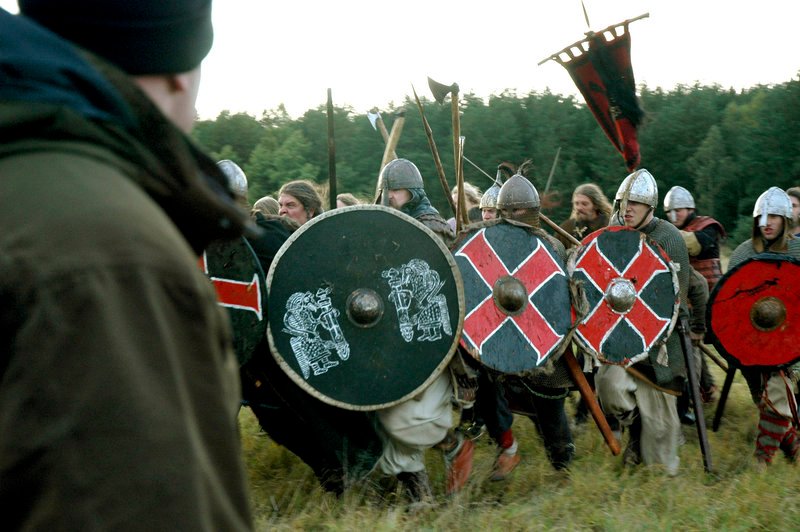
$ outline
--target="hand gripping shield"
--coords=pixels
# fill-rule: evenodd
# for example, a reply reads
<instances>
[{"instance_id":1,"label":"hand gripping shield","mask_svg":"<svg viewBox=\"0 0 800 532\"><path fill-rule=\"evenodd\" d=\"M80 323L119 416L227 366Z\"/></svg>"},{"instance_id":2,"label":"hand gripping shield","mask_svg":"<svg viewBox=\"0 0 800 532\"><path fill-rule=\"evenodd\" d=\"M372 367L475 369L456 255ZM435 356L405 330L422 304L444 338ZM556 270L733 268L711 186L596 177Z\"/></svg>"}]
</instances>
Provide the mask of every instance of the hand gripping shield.
<instances>
[{"instance_id":1,"label":"hand gripping shield","mask_svg":"<svg viewBox=\"0 0 800 532\"><path fill-rule=\"evenodd\" d=\"M738 367L773 367L789 365L800 359L800 348L798 344L798 331L800 327L800 261L784 255L764 253L742 262L725 274L712 291L707 308L707 316L712 342L720 353Z\"/></svg>"},{"instance_id":2,"label":"hand gripping shield","mask_svg":"<svg viewBox=\"0 0 800 532\"><path fill-rule=\"evenodd\" d=\"M200 259L200 266L211 280L216 291L219 304L227 309L233 330L233 342L239 364L243 365L252 357L256 347L265 337L267 328L264 303L266 299L266 277L258 259L248 242L241 237L234 240L213 242L205 251Z\"/></svg>"},{"instance_id":3,"label":"hand gripping shield","mask_svg":"<svg viewBox=\"0 0 800 532\"><path fill-rule=\"evenodd\" d=\"M307 222L288 239L278 252L268 273L269 339L271 349L280 366L298 385L322 401L350 410L375 410L397 404L419 393L445 369L456 349L463 320L463 291L459 272L449 251L430 229L399 211L376 205L360 205L330 211Z\"/></svg>"},{"instance_id":4,"label":"hand gripping shield","mask_svg":"<svg viewBox=\"0 0 800 532\"><path fill-rule=\"evenodd\" d=\"M629 365L645 358L650 351L665 342L676 322L680 302L677 276L665 251L642 232L621 226L602 228L586 236L567 266L571 277L577 288L577 296L573 302L577 324L575 338L580 345L604 363Z\"/></svg>"},{"instance_id":5,"label":"hand gripping shield","mask_svg":"<svg viewBox=\"0 0 800 532\"><path fill-rule=\"evenodd\" d=\"M569 285L563 262L549 243L526 228L503 220L484 223L464 234L454 248L454 256L463 280L466 310L461 343L467 352L486 366L503 373L523 374L542 366L551 358L560 355L568 332L571 326Z\"/></svg>"}]
</instances>

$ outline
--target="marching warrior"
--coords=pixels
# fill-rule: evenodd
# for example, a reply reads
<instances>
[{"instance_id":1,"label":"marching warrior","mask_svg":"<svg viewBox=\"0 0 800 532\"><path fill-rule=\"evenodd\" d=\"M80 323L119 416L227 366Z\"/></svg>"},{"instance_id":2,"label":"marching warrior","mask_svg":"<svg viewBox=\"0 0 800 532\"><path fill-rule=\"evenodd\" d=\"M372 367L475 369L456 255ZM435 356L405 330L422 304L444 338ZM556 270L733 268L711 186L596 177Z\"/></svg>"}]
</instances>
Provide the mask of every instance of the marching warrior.
<instances>
[{"instance_id":1,"label":"marching warrior","mask_svg":"<svg viewBox=\"0 0 800 532\"><path fill-rule=\"evenodd\" d=\"M680 186L673 186L664 197L664 210L669 221L679 229L687 247L691 266L705 278L710 292L722 275L720 257L720 245L726 234L722 225L715 218L697 215L694 198L688 190ZM706 402L711 402L716 388L705 357L700 358L702 367L700 392ZM685 392L678 401L679 416L684 424L694 424L694 416L689 407L689 394ZM693 343L697 340L693 337Z\"/></svg>"},{"instance_id":2,"label":"marching warrior","mask_svg":"<svg viewBox=\"0 0 800 532\"><path fill-rule=\"evenodd\" d=\"M670 475L676 475L679 467L678 447L681 429L676 406L676 399L680 394L687 375L679 335L676 329L668 338L664 346L652 350L646 359L633 365L642 378L635 377L622 366L605 364L599 368L596 378L598 397L606 413L617 416L622 426L629 429L629 440L623 456L625 464L635 465L643 461L647 465L662 464ZM658 200L658 192L655 180L647 170L639 169L625 178L616 193L612 222L639 230L656 242L665 250L675 267L679 283L680 315L686 316L689 273L689 262L687 249L679 231L670 223L653 216Z\"/></svg>"},{"instance_id":3,"label":"marching warrior","mask_svg":"<svg viewBox=\"0 0 800 532\"><path fill-rule=\"evenodd\" d=\"M428 500L432 496L424 461L424 452L435 445L443 450L447 467L447 494L453 494L466 484L471 468L474 443L452 430L452 405L454 390L451 381L451 372L458 374L453 368L463 364L457 352L450 371L444 371L424 390L417 396L400 404L377 411L380 431L384 441L383 454L378 463L384 474L397 476L410 499L415 502ZM411 161L404 159L394 159L381 170L379 186L383 204L388 205L412 217L430 229L449 247L455 238L452 230L431 204L425 192L421 173Z\"/></svg>"},{"instance_id":4,"label":"marching warrior","mask_svg":"<svg viewBox=\"0 0 800 532\"><path fill-rule=\"evenodd\" d=\"M261 428L274 442L287 448L311 468L323 489L339 495L351 484L365 476L372 470L380 454L381 443L373 427L372 421L366 413L345 410L326 403L308 393L296 384L279 365L271 351L265 335L254 349L253 356L240 367L242 404L250 407ZM304 372L312 370L315 374L339 363L331 357L333 351L344 361L349 355L347 343L342 341L341 332L336 319L338 312L330 306L329 289L319 289L316 294L301 292L294 294L288 303L284 326L295 335L290 342L295 353L299 353L298 362ZM293 218L253 208L250 215L263 233L247 240L264 272L268 272L278 250L299 226ZM248 190L247 177L238 165L230 161L218 163L239 197L246 198ZM323 340L318 332L325 328L329 340Z\"/></svg>"},{"instance_id":5,"label":"marching warrior","mask_svg":"<svg viewBox=\"0 0 800 532\"><path fill-rule=\"evenodd\" d=\"M800 376L800 363L795 363L788 372L790 381L778 369L765 371L749 368L741 368L747 382L753 401L758 405L759 413L758 434L755 445L755 456L759 464L766 465L771 463L777 450L781 449L786 457L793 462L797 461L800 443L796 429L792 424L792 405L796 406L797 381ZM792 235L792 205L788 195L777 187L771 187L758 198L754 207L752 237L736 247L729 260L729 270L748 259L764 252L787 254L800 260L800 240Z\"/></svg>"},{"instance_id":6,"label":"marching warrior","mask_svg":"<svg viewBox=\"0 0 800 532\"><path fill-rule=\"evenodd\" d=\"M607 226L611 214L612 206L600 187L593 183L585 183L575 188L572 197L572 211L569 218L560 224L563 229L572 235L578 240L582 240L587 235L599 229ZM574 245L571 241L560 234L555 234L556 238L568 249Z\"/></svg>"},{"instance_id":7,"label":"marching warrior","mask_svg":"<svg viewBox=\"0 0 800 532\"><path fill-rule=\"evenodd\" d=\"M664 210L669 221L679 229L687 247L691 266L702 274L708 283L708 287L710 292L722 274L720 259L720 243L726 237L726 233L722 225L712 217L697 215L694 198L688 190L680 186L673 186L664 197Z\"/></svg>"},{"instance_id":8,"label":"marching warrior","mask_svg":"<svg viewBox=\"0 0 800 532\"><path fill-rule=\"evenodd\" d=\"M612 207L609 201L599 186L593 183L584 183L575 188L572 197L572 210L569 218L560 224L560 227L580 241L589 234L608 225ZM576 423L584 423L588 418L588 409L584 400L580 397L577 405L574 419ZM556 232L555 237L568 249L575 245L571 240ZM586 378L594 390L594 372L586 372ZM579 361L587 355L578 350ZM613 424L615 419L611 418L609 422Z\"/></svg>"},{"instance_id":9,"label":"marching warrior","mask_svg":"<svg viewBox=\"0 0 800 532\"><path fill-rule=\"evenodd\" d=\"M511 431L513 417L509 415L511 410L517 410L528 416L534 424L543 441L548 458L556 470L566 469L573 459L575 447L565 411L565 400L573 383L565 362L559 358L555 363L549 362L543 368L535 370L524 376L498 375L504 395L497 403L493 411L485 406L482 408L489 433L497 443L500 450L495 464L492 478L503 478L519 463L520 458L516 451L517 443ZM540 197L533 184L521 174L515 174L504 183L498 195L496 206L501 217L528 225L537 236L547 241L564 261L567 254L560 242L539 228ZM483 400L492 400L497 394L483 393ZM502 399L512 406L504 405ZM495 420L488 413L493 412Z\"/></svg>"}]
</instances>

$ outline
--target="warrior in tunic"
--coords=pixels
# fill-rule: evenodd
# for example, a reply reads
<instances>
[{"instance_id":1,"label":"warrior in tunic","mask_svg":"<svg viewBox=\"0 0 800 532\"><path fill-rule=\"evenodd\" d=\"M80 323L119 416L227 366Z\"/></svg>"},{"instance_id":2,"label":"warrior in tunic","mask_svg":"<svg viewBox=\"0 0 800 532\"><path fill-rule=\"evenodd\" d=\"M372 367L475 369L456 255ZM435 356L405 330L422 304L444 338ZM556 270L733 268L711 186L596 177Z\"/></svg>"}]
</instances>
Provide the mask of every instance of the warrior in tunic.
<instances>
[{"instance_id":1,"label":"warrior in tunic","mask_svg":"<svg viewBox=\"0 0 800 532\"><path fill-rule=\"evenodd\" d=\"M635 377L622 366L605 364L599 368L596 378L597 394L605 412L617 417L623 427L629 430L629 438L623 458L625 464L635 465L639 463L664 465L669 475L676 475L679 467L678 449L681 430L676 401L684 386L686 371L680 340L677 330L668 337L665 345L653 348L646 358L632 366L642 378ZM641 168L625 178L616 193L612 222L639 230L660 245L669 256L677 272L680 303L679 317L687 317L687 298L689 282L689 262L687 249L679 230L668 222L654 217L653 213L658 203L658 192L655 180L647 170Z\"/></svg>"},{"instance_id":2,"label":"warrior in tunic","mask_svg":"<svg viewBox=\"0 0 800 532\"><path fill-rule=\"evenodd\" d=\"M771 463L776 452L779 448L790 461L796 462L800 451L800 442L796 429L792 424L792 404L796 405L797 382L800 375L800 363L796 363L787 370L789 382L779 369L766 371L750 368L741 368L748 385L752 398L759 410L758 434L755 444L755 456L759 464L765 466ZM792 205L788 195L777 187L771 187L759 197L754 207L752 236L737 247L729 259L729 270L746 260L765 252L787 254L800 260L800 239L792 235Z\"/></svg>"}]
</instances>

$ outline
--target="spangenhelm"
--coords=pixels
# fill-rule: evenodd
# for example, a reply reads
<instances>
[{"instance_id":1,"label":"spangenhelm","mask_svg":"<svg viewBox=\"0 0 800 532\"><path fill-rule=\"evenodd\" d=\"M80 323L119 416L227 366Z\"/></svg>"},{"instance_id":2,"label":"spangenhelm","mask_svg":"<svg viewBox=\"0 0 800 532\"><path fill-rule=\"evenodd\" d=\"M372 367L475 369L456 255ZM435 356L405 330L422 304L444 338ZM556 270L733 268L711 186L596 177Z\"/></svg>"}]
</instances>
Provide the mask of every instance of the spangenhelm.
<instances>
[{"instance_id":1,"label":"spangenhelm","mask_svg":"<svg viewBox=\"0 0 800 532\"><path fill-rule=\"evenodd\" d=\"M482 209L488 208L492 209L496 209L497 200L501 187L498 183L494 183L490 188L486 190L482 196L479 204L479 208Z\"/></svg>"},{"instance_id":2,"label":"spangenhelm","mask_svg":"<svg viewBox=\"0 0 800 532\"><path fill-rule=\"evenodd\" d=\"M390 190L420 188L424 188L423 180L420 172L414 163L406 159L394 159L385 165L380 174L379 181L381 190Z\"/></svg>"},{"instance_id":3,"label":"spangenhelm","mask_svg":"<svg viewBox=\"0 0 800 532\"><path fill-rule=\"evenodd\" d=\"M541 204L539 195L533 184L526 178L520 174L515 174L504 183L500 189L496 202L496 208L502 210L527 209L539 209Z\"/></svg>"},{"instance_id":4,"label":"spangenhelm","mask_svg":"<svg viewBox=\"0 0 800 532\"><path fill-rule=\"evenodd\" d=\"M755 204L753 214L753 218L759 218L758 225L762 227L767 225L767 218L769 214L781 216L788 220L792 220L792 205L788 194L780 188L773 186L759 196Z\"/></svg>"},{"instance_id":5,"label":"spangenhelm","mask_svg":"<svg viewBox=\"0 0 800 532\"><path fill-rule=\"evenodd\" d=\"M234 162L226 159L217 162L218 167L221 169L228 179L229 187L237 196L245 198L247 197L248 189L248 184L246 176L242 169Z\"/></svg>"}]
</instances>

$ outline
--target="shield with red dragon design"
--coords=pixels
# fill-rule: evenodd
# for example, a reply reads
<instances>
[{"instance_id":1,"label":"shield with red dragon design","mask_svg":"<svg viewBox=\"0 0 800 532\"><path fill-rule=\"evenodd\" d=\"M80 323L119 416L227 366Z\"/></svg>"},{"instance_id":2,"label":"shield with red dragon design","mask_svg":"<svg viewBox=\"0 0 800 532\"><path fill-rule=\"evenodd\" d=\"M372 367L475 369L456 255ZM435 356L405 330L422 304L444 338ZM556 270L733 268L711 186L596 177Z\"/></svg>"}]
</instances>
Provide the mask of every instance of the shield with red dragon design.
<instances>
[{"instance_id":1,"label":"shield with red dragon design","mask_svg":"<svg viewBox=\"0 0 800 532\"><path fill-rule=\"evenodd\" d=\"M773 367L790 365L800 358L798 346L798 331L800 327L800 261L784 255L767 253L758 255L739 264L726 273L717 284L711 294L707 308L707 322L710 326L712 342L721 354L737 366L754 366Z\"/></svg>"},{"instance_id":2,"label":"shield with red dragon design","mask_svg":"<svg viewBox=\"0 0 800 532\"><path fill-rule=\"evenodd\" d=\"M665 251L642 232L621 226L602 228L587 236L569 262L568 268L572 279L583 295L573 303L578 316L575 338L579 344L603 362L626 365L644 359L648 352L669 336L676 320L680 302L677 277Z\"/></svg>"},{"instance_id":3,"label":"shield with red dragon design","mask_svg":"<svg viewBox=\"0 0 800 532\"><path fill-rule=\"evenodd\" d=\"M464 283L466 310L461 345L475 358L488 367L504 373L520 374L542 366L549 358L559 355L571 325L569 285L563 262L549 242L525 228L504 220L480 225L475 229L465 232L454 248L454 256Z\"/></svg>"}]
</instances>

